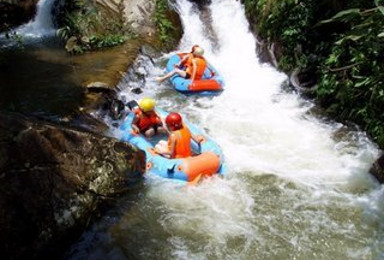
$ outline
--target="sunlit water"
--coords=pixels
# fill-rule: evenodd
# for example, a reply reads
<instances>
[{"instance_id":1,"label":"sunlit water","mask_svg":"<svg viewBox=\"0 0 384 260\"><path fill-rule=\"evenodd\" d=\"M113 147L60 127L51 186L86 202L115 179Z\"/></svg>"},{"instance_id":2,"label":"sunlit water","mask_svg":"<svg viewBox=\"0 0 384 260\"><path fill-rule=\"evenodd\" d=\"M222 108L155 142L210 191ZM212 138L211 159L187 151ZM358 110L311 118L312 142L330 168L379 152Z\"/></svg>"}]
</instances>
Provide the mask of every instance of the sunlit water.
<instances>
[{"instance_id":1,"label":"sunlit water","mask_svg":"<svg viewBox=\"0 0 384 260\"><path fill-rule=\"evenodd\" d=\"M286 79L285 75L268 66L259 63L255 53L255 39L249 31L243 8L239 1L225 0L214 0L210 6L212 14L213 26L218 39L217 43L209 42L204 36L204 22L199 19L198 10L188 1L180 0L177 6L183 21L185 32L179 47L180 51L189 50L193 44L198 43L206 50L205 56L224 76L226 83L225 91L219 96L211 98L194 96L188 97L174 91L168 83L156 84L153 77L164 73L164 62L172 53L163 56L155 67L147 63L148 76L144 94L133 96L128 91L121 93L129 98L155 97L161 107L170 111L179 111L202 128L219 143L223 150L228 164L228 179L214 178L206 181L195 187L181 187L177 184L148 175L144 185L121 201L119 205L84 235L68 254L69 259L384 259L384 228L382 220L384 216L383 188L369 178L368 169L379 153L377 149L362 132L342 131L343 125L335 123L323 122L309 113L312 104L301 99L298 95L281 90L281 85Z\"/></svg>"},{"instance_id":2,"label":"sunlit water","mask_svg":"<svg viewBox=\"0 0 384 260\"><path fill-rule=\"evenodd\" d=\"M54 35L55 31L54 27L51 13L54 2L54 0L40 0L37 5L36 15L34 19L28 23L17 28L16 33L21 35L24 37L39 38L43 36Z\"/></svg>"},{"instance_id":3,"label":"sunlit water","mask_svg":"<svg viewBox=\"0 0 384 260\"><path fill-rule=\"evenodd\" d=\"M54 25L52 15L52 11L55 0L39 0L36 7L36 15L32 20L27 23L22 25L17 28L12 30L6 34L4 33L0 34L0 48L11 48L16 45L21 44L17 41L19 41L24 44L28 44L36 42L40 42L46 38L51 38L55 36L56 32Z\"/></svg>"}]
</instances>

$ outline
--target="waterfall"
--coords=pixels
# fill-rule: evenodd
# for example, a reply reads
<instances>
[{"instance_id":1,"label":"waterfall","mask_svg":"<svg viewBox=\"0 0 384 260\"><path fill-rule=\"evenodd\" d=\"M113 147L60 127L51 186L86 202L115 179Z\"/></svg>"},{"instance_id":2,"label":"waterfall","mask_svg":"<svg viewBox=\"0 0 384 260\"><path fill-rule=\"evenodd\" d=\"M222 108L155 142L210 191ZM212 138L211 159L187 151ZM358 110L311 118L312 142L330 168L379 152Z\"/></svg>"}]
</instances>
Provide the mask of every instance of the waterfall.
<instances>
[{"instance_id":1,"label":"waterfall","mask_svg":"<svg viewBox=\"0 0 384 260\"><path fill-rule=\"evenodd\" d=\"M164 61L175 52L163 55L155 66L149 62L142 68L147 70L144 93L133 96L129 89L121 94L129 98L154 97L159 106L169 111L177 111L204 130L222 147L229 170L228 178L212 178L195 187L182 187L178 184L148 174L143 188L138 195L127 198L126 207L122 207L120 214L104 217L104 231L96 224L92 240L75 245L70 258L77 259L87 253L87 259L238 259L383 259L384 237L384 206L382 199L384 188L369 178L368 169L380 152L363 132L349 130L340 123L325 121L310 114L313 104L292 91L285 91L280 87L288 77L269 65L259 63L255 50L256 42L251 32L240 1L230 0L212 0L209 6L212 23L209 27L215 30L216 42L212 42L206 34L206 21L202 19L196 6L187 0L177 0L177 7L183 23L184 33L177 51L188 51L193 44L198 44L205 49L205 56L222 74L226 82L224 92L216 97L186 96L175 91L169 83L158 84L153 78L164 73ZM83 248L76 256L78 248Z\"/></svg>"},{"instance_id":2,"label":"waterfall","mask_svg":"<svg viewBox=\"0 0 384 260\"><path fill-rule=\"evenodd\" d=\"M54 35L55 29L53 23L51 14L54 0L40 0L37 5L36 17L28 23L21 26L15 30L16 33L24 37L31 38L41 38L39 37Z\"/></svg>"}]
</instances>

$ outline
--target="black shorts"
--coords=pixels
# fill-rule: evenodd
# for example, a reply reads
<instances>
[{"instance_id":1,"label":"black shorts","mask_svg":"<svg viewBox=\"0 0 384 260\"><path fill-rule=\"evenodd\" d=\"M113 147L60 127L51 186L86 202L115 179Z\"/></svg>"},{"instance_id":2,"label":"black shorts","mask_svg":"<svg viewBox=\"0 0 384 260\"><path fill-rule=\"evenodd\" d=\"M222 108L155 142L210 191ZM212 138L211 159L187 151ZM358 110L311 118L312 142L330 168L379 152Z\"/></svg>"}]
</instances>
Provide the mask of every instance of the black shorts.
<instances>
[{"instance_id":1,"label":"black shorts","mask_svg":"<svg viewBox=\"0 0 384 260\"><path fill-rule=\"evenodd\" d=\"M191 78L191 74L187 73L186 74L185 79L190 79Z\"/></svg>"},{"instance_id":2,"label":"black shorts","mask_svg":"<svg viewBox=\"0 0 384 260\"><path fill-rule=\"evenodd\" d=\"M147 128L140 131L140 132L144 134L145 132L151 128L153 128L155 132L156 135L158 132L158 128L163 126L161 125L163 124L158 124L160 125L151 126Z\"/></svg>"}]
</instances>

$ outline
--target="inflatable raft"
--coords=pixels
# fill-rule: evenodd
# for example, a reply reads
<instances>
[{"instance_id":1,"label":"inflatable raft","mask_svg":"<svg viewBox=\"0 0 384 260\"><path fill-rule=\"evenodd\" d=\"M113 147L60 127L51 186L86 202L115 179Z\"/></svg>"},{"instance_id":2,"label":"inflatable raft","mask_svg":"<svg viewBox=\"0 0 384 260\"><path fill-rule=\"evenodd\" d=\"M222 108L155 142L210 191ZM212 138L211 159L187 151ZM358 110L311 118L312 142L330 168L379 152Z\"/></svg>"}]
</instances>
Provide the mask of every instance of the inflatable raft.
<instances>
[{"instance_id":1,"label":"inflatable raft","mask_svg":"<svg viewBox=\"0 0 384 260\"><path fill-rule=\"evenodd\" d=\"M213 95L216 95L222 91L224 86L224 81L223 79L215 68L209 64L208 65L201 80L196 80L192 83L191 79L186 79L176 74L170 78L171 83L177 91L187 94ZM166 67L167 73L174 70L176 64L179 64L180 61L186 53L179 53L171 56L167 63Z\"/></svg>"},{"instance_id":2,"label":"inflatable raft","mask_svg":"<svg viewBox=\"0 0 384 260\"><path fill-rule=\"evenodd\" d=\"M142 135L137 134L132 131L131 123L132 123L135 114L130 112L120 127L122 131L122 135L121 139L135 145L146 153L146 171L162 177L181 181L195 183L199 181L202 177L211 176L215 174L219 174L223 175L225 172L224 159L221 150L217 144L207 136L203 135L202 131L194 125L183 119L184 122L188 127L193 135L199 136L197 135L203 136L203 141L199 144L192 140L191 141L192 150L195 155L190 157L178 159L169 159L154 152L154 143L153 143ZM162 117L164 118L169 114L161 109L156 109L156 112ZM163 136L165 140L168 136ZM160 141L157 137L155 141Z\"/></svg>"}]
</instances>

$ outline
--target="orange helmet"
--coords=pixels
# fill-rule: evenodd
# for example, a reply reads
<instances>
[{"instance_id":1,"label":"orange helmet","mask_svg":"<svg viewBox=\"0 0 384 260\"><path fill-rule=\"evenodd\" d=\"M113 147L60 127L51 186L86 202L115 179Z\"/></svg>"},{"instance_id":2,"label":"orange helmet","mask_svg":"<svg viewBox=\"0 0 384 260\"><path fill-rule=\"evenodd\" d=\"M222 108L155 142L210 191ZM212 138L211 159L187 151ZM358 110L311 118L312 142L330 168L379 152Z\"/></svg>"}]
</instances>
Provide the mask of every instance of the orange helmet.
<instances>
[{"instance_id":1,"label":"orange helmet","mask_svg":"<svg viewBox=\"0 0 384 260\"><path fill-rule=\"evenodd\" d=\"M172 131L181 129L182 127L182 118L180 114L176 113L170 113L166 118L166 123L167 125Z\"/></svg>"}]
</instances>

